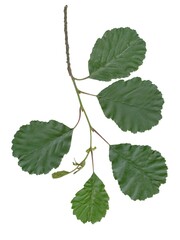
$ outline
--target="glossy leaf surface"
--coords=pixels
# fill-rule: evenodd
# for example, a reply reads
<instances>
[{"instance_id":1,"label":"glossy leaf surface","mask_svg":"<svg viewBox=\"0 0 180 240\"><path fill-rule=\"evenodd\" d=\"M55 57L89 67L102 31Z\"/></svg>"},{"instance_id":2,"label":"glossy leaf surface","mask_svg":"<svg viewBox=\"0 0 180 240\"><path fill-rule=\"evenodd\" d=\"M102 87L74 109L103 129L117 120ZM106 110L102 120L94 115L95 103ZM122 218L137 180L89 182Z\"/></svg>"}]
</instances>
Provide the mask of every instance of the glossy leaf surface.
<instances>
[{"instance_id":1,"label":"glossy leaf surface","mask_svg":"<svg viewBox=\"0 0 180 240\"><path fill-rule=\"evenodd\" d=\"M163 117L161 115L161 111L164 101L161 93L156 86L149 81L144 81L137 77L130 80L126 81L121 80L114 83L109 86L101 91L97 96L102 109L106 117L111 119L115 121L118 126L124 131L128 130L134 133L138 132L142 132L150 129L154 126L158 124L159 120Z\"/></svg>"},{"instance_id":2,"label":"glossy leaf surface","mask_svg":"<svg viewBox=\"0 0 180 240\"><path fill-rule=\"evenodd\" d=\"M131 72L136 71L142 63L145 57L146 49L145 43L138 35L136 31L131 29L127 27L128 28L116 28L105 32L102 38L99 38L96 42L94 46L88 63L89 67L90 78L105 81L109 81L112 79L120 78L129 76Z\"/></svg>"},{"instance_id":3,"label":"glossy leaf surface","mask_svg":"<svg viewBox=\"0 0 180 240\"><path fill-rule=\"evenodd\" d=\"M142 146L127 144L120 144L118 145L111 145L109 154L110 160L112 163L112 168L114 177L118 182L123 193L128 195L134 200L143 200L151 197L159 192L159 186L166 182L167 172L167 167L165 163L165 160L158 151L154 151L148 146Z\"/></svg>"},{"instance_id":4,"label":"glossy leaf surface","mask_svg":"<svg viewBox=\"0 0 180 240\"><path fill-rule=\"evenodd\" d=\"M94 223L99 221L105 216L106 212L109 208L108 202L109 198L108 194L105 190L103 182L99 179L95 173L93 173L89 180L85 183L84 188L77 192L75 197L73 198L72 203L73 214L76 215L77 219L81 220L84 223L89 222Z\"/></svg>"},{"instance_id":5,"label":"glossy leaf surface","mask_svg":"<svg viewBox=\"0 0 180 240\"><path fill-rule=\"evenodd\" d=\"M72 129L63 124L53 120L49 121L50 122L31 121L29 125L25 125L21 127L19 131L16 133L12 142L13 143L12 148L13 152L13 156L19 159L18 165L21 166L23 170L28 172L31 174L45 174L54 168L58 167L63 157L69 150L71 142L72 133Z\"/></svg>"}]
</instances>

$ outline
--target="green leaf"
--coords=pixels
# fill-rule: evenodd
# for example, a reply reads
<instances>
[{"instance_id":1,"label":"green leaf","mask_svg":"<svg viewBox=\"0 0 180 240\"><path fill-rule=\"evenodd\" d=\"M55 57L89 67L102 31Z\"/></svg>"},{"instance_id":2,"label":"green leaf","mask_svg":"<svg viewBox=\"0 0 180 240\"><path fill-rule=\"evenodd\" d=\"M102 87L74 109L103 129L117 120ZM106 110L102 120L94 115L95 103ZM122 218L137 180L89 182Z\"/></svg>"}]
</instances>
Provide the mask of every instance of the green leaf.
<instances>
[{"instance_id":1,"label":"green leaf","mask_svg":"<svg viewBox=\"0 0 180 240\"><path fill-rule=\"evenodd\" d=\"M157 86L153 84L149 81L144 81L137 77L130 80L126 81L121 80L114 83L101 91L97 96L102 109L106 117L111 119L115 121L118 126L124 131L128 130L134 133L138 132L142 132L150 129L154 126L158 124L159 120L163 117L161 115L161 111L164 101L161 92L157 88Z\"/></svg>"},{"instance_id":2,"label":"green leaf","mask_svg":"<svg viewBox=\"0 0 180 240\"><path fill-rule=\"evenodd\" d=\"M49 121L50 122L31 121L29 125L25 125L21 127L19 131L16 133L12 142L13 143L12 148L13 152L13 156L19 159L18 165L22 167L23 170L28 172L31 174L45 174L54 168L58 167L64 155L68 152L70 147L73 129L71 129L63 124L53 120Z\"/></svg>"},{"instance_id":3,"label":"green leaf","mask_svg":"<svg viewBox=\"0 0 180 240\"><path fill-rule=\"evenodd\" d=\"M110 160L112 163L112 168L114 177L118 182L123 193L128 195L134 200L143 200L147 198L151 197L159 192L159 186L166 182L167 172L167 167L165 163L165 160L158 151L154 151L148 146L142 146L127 144L121 144L117 145L111 145L109 154Z\"/></svg>"},{"instance_id":4,"label":"green leaf","mask_svg":"<svg viewBox=\"0 0 180 240\"><path fill-rule=\"evenodd\" d=\"M60 178L66 175L70 174L70 172L64 170L62 171L55 172L52 174L52 178L57 179L55 178Z\"/></svg>"},{"instance_id":5,"label":"green leaf","mask_svg":"<svg viewBox=\"0 0 180 240\"><path fill-rule=\"evenodd\" d=\"M94 46L88 63L89 67L90 78L105 81L109 81L112 79L120 78L129 76L131 72L136 71L142 63L145 57L146 49L145 43L138 35L136 31L131 29L127 27L128 28L123 28L113 29L109 31L106 31L102 38L99 38L96 42Z\"/></svg>"},{"instance_id":6,"label":"green leaf","mask_svg":"<svg viewBox=\"0 0 180 240\"><path fill-rule=\"evenodd\" d=\"M106 212L109 208L108 202L109 198L108 194L105 190L103 182L99 179L95 173L93 173L89 180L85 183L84 188L77 192L76 195L71 202L72 204L73 214L76 215L77 219L81 220L84 223L89 222L94 223L99 221L105 216Z\"/></svg>"}]
</instances>

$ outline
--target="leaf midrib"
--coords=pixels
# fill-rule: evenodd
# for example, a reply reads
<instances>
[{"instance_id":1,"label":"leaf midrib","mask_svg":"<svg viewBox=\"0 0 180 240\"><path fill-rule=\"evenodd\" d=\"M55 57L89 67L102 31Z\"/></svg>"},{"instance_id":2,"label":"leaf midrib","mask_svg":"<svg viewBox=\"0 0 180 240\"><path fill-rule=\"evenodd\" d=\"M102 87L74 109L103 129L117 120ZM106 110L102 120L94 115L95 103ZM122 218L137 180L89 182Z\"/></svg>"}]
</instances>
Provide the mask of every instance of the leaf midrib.
<instances>
[{"instance_id":1,"label":"leaf midrib","mask_svg":"<svg viewBox=\"0 0 180 240\"><path fill-rule=\"evenodd\" d=\"M122 56L129 48L134 47L135 44L140 40L142 39L138 38L133 44L129 46L125 49L119 54L115 56L112 56L114 57L110 60L112 61L107 62L99 68L97 69L92 73L91 74L91 75L96 73L104 69L104 68L108 68L108 66L112 65L113 62L117 62L116 58L117 59L120 59L121 58L121 54Z\"/></svg>"},{"instance_id":2,"label":"leaf midrib","mask_svg":"<svg viewBox=\"0 0 180 240\"><path fill-rule=\"evenodd\" d=\"M131 104L129 104L125 102L118 100L114 100L111 98L107 98L99 96L98 97L103 99L105 101L113 102L123 104L133 108L140 109L147 111L149 109L142 107L141 108L139 104L137 104L138 106Z\"/></svg>"},{"instance_id":3,"label":"leaf midrib","mask_svg":"<svg viewBox=\"0 0 180 240\"><path fill-rule=\"evenodd\" d=\"M90 197L90 211L89 216L91 220L93 215L93 213L92 215L94 206L94 201L92 196L96 195L97 190L96 192L97 187L96 184L97 179L95 179L94 181L93 179L92 185L92 189Z\"/></svg>"},{"instance_id":4,"label":"leaf midrib","mask_svg":"<svg viewBox=\"0 0 180 240\"><path fill-rule=\"evenodd\" d=\"M136 169L144 176L147 178L148 178L152 185L156 187L156 185L152 182L153 178L152 180L151 177L146 173L154 173L152 172L147 172L145 171L141 168L140 167L138 164L132 161L127 158L126 157L121 151L120 153L125 160L125 161L129 161L127 162L134 167ZM119 154L119 151L115 149L116 150L112 150Z\"/></svg>"},{"instance_id":5,"label":"leaf midrib","mask_svg":"<svg viewBox=\"0 0 180 240\"><path fill-rule=\"evenodd\" d=\"M33 148L35 149L31 151L24 154L23 156L27 156L37 151L40 151L40 149L43 150L41 149L46 148L46 146L50 144L50 142L47 142L47 143L43 145L38 147L39 148ZM62 135L51 141L51 143L53 143L55 142L60 138L65 135L66 135L71 131L73 130L71 128L70 130L66 132Z\"/></svg>"}]
</instances>

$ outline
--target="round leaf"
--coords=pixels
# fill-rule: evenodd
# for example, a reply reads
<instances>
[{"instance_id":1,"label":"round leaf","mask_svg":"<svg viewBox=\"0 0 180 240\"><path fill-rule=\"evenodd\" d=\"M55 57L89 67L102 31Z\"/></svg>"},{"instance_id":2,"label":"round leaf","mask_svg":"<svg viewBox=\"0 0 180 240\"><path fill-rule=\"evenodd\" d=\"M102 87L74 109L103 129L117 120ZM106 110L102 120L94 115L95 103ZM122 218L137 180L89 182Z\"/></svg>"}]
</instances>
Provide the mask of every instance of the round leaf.
<instances>
[{"instance_id":1,"label":"round leaf","mask_svg":"<svg viewBox=\"0 0 180 240\"><path fill-rule=\"evenodd\" d=\"M13 152L13 156L19 159L18 165L22 167L23 170L28 172L31 174L45 174L54 168L58 167L63 157L69 150L71 142L72 134L73 129L71 129L63 124L53 120L49 121L50 122L31 121L29 125L25 125L21 127L19 131L16 133L12 142L13 143L12 148Z\"/></svg>"},{"instance_id":2,"label":"round leaf","mask_svg":"<svg viewBox=\"0 0 180 240\"><path fill-rule=\"evenodd\" d=\"M161 111L164 101L161 92L157 88L157 86L153 84L149 81L144 81L137 77L127 81L120 80L116 82L104 89L97 95L99 102L106 117L111 119L115 121L118 126L124 131L128 130L134 133L138 132L142 132L150 129L154 126L158 124L159 120L163 117L161 115Z\"/></svg>"},{"instance_id":3,"label":"round leaf","mask_svg":"<svg viewBox=\"0 0 180 240\"><path fill-rule=\"evenodd\" d=\"M128 195L134 200L143 200L147 198L151 197L159 192L159 186L166 182L167 172L167 167L165 163L165 160L158 151L154 151L148 146L140 146L128 144L120 144L118 145L111 145L109 154L110 160L112 163L113 174L115 179L117 180L123 193Z\"/></svg>"},{"instance_id":4,"label":"round leaf","mask_svg":"<svg viewBox=\"0 0 180 240\"><path fill-rule=\"evenodd\" d=\"M109 198L108 194L105 190L103 182L99 179L95 173L93 173L89 180L85 183L84 188L77 192L76 195L71 202L72 204L73 214L76 215L77 219L81 220L84 223L89 222L94 223L99 221L105 216L106 212L109 208L108 202Z\"/></svg>"},{"instance_id":5,"label":"round leaf","mask_svg":"<svg viewBox=\"0 0 180 240\"><path fill-rule=\"evenodd\" d=\"M89 68L90 78L105 81L109 81L112 79L120 78L129 76L131 72L136 71L142 63L145 57L146 49L145 43L138 35L136 31L129 28L119 28L117 29L113 29L109 31L106 31L102 38L99 38L96 42L91 53L89 63Z\"/></svg>"}]
</instances>

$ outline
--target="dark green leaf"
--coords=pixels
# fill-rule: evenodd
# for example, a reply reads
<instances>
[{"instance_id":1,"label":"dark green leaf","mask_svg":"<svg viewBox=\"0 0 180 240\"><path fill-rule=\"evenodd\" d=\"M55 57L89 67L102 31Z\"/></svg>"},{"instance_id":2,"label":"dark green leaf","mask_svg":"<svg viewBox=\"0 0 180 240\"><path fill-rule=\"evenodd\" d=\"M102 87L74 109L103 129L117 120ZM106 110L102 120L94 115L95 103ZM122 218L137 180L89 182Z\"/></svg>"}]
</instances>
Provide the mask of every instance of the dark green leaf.
<instances>
[{"instance_id":1,"label":"dark green leaf","mask_svg":"<svg viewBox=\"0 0 180 240\"><path fill-rule=\"evenodd\" d=\"M117 29L113 29L109 31L106 31L102 38L99 38L96 42L90 56L89 64L89 68L90 78L105 81L109 81L112 79L120 78L129 76L131 72L136 71L142 63L145 57L146 49L145 43L138 35L136 31L129 28L119 28Z\"/></svg>"},{"instance_id":2,"label":"dark green leaf","mask_svg":"<svg viewBox=\"0 0 180 240\"><path fill-rule=\"evenodd\" d=\"M54 178L60 178L64 176L69 174L71 172L65 171L64 170L62 171L55 172L52 174L52 178L56 179Z\"/></svg>"},{"instance_id":3,"label":"dark green leaf","mask_svg":"<svg viewBox=\"0 0 180 240\"><path fill-rule=\"evenodd\" d=\"M161 155L159 152L153 150L148 146L140 146L128 144L120 144L118 145L111 145L109 154L110 160L112 163L113 174L115 179L117 180L123 193L128 195L134 200L143 200L147 198L151 197L159 192L159 186L166 182L167 172L167 167L165 163L165 159Z\"/></svg>"},{"instance_id":4,"label":"dark green leaf","mask_svg":"<svg viewBox=\"0 0 180 240\"><path fill-rule=\"evenodd\" d=\"M162 106L164 102L161 92L157 89L156 85L153 84L149 81L143 81L137 77L130 80L126 81L121 80L114 83L101 91L97 96L100 104L104 113L107 118L110 118L115 121L118 126L124 131L128 130L134 133L138 132L142 132L150 129L154 126L158 124L159 120L162 118L161 113Z\"/></svg>"},{"instance_id":5,"label":"dark green leaf","mask_svg":"<svg viewBox=\"0 0 180 240\"><path fill-rule=\"evenodd\" d=\"M71 129L63 124L53 120L47 122L33 121L28 125L23 125L20 129L15 135L12 144L13 156L18 158L19 160L18 164L22 167L23 170L28 172L31 174L45 174L54 168L58 167L61 161L63 156L68 152L70 147L73 129Z\"/></svg>"},{"instance_id":6,"label":"dark green leaf","mask_svg":"<svg viewBox=\"0 0 180 240\"><path fill-rule=\"evenodd\" d=\"M85 183L84 188L77 192L75 197L73 198L72 203L73 214L76 215L77 219L81 220L84 223L89 222L94 223L99 221L105 216L106 212L109 208L108 202L109 198L108 194L105 190L103 182L99 179L95 173L93 173L89 180Z\"/></svg>"}]
</instances>

